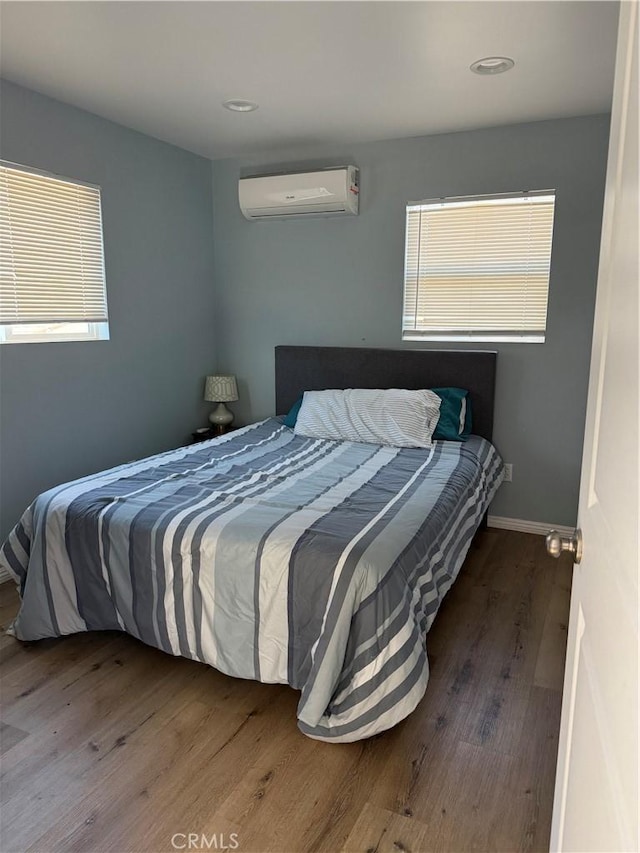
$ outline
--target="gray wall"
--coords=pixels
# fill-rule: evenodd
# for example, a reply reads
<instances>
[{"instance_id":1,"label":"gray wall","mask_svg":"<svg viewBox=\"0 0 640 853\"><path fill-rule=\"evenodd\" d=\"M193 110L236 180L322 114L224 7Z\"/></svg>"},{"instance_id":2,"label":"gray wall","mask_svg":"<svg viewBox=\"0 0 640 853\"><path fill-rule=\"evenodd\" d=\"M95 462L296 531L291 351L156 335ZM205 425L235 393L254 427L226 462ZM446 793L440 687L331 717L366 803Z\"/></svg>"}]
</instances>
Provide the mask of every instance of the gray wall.
<instances>
[{"instance_id":1,"label":"gray wall","mask_svg":"<svg viewBox=\"0 0 640 853\"><path fill-rule=\"evenodd\" d=\"M215 368L214 306L210 161L14 85L1 84L1 150L2 158L102 185L105 258L111 339L107 341L5 345L0 348L0 453L0 538L4 537L29 502L42 490L63 481L182 444L193 429L206 422L207 405L202 402L203 377Z\"/></svg>"},{"instance_id":2,"label":"gray wall","mask_svg":"<svg viewBox=\"0 0 640 853\"><path fill-rule=\"evenodd\" d=\"M278 344L418 347L401 341L401 318L405 203L422 198L553 188L558 190L546 344L483 345L499 350L495 441L505 460L514 464L514 483L503 486L493 506L493 514L560 524L574 524L576 515L608 137L608 115L517 125L472 132L330 148L280 151L272 158L215 161L213 171L215 264L218 368L239 375L241 401L234 407L244 423L274 413L273 348ZM354 162L361 169L361 213L359 217L250 223L242 218L237 201L238 176L263 169L336 165Z\"/></svg>"}]
</instances>

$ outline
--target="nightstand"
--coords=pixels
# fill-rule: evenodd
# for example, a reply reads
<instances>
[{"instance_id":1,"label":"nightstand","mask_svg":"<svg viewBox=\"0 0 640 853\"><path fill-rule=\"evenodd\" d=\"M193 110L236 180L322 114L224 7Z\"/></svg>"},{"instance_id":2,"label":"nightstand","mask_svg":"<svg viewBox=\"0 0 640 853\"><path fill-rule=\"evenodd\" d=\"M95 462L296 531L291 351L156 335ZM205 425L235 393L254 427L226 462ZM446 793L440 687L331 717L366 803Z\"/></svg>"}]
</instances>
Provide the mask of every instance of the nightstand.
<instances>
[{"instance_id":1,"label":"nightstand","mask_svg":"<svg viewBox=\"0 0 640 853\"><path fill-rule=\"evenodd\" d=\"M191 433L192 443L196 443L214 438L225 434L239 428L238 425L233 424L229 426L208 427L202 428Z\"/></svg>"}]
</instances>

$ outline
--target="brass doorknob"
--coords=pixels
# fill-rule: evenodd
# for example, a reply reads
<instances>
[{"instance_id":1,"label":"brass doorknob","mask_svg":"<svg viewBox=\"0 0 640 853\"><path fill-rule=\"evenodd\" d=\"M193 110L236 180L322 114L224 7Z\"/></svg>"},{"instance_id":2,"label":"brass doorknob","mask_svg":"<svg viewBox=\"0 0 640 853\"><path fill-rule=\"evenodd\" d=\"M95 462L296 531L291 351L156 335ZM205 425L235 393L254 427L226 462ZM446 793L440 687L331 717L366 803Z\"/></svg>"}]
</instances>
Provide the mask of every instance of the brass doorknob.
<instances>
[{"instance_id":1,"label":"brass doorknob","mask_svg":"<svg viewBox=\"0 0 640 853\"><path fill-rule=\"evenodd\" d=\"M576 529L573 533L571 537L562 537L557 530L550 530L546 537L546 548L549 555L555 558L559 557L564 550L573 554L574 563L580 563L582 555L582 534L580 529Z\"/></svg>"}]
</instances>

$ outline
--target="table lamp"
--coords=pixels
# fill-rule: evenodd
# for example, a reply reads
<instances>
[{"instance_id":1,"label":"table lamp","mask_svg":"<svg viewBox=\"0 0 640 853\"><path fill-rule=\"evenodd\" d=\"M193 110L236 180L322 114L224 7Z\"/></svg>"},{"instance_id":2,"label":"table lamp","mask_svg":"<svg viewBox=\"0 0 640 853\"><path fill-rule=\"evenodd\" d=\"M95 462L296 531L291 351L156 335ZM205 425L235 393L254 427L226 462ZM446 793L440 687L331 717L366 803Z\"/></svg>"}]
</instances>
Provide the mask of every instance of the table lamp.
<instances>
[{"instance_id":1,"label":"table lamp","mask_svg":"<svg viewBox=\"0 0 640 853\"><path fill-rule=\"evenodd\" d=\"M220 431L230 426L234 418L233 414L224 403L238 400L236 377L232 375L215 375L206 377L204 400L210 402L217 402L218 406L209 414L209 420L214 428Z\"/></svg>"}]
</instances>

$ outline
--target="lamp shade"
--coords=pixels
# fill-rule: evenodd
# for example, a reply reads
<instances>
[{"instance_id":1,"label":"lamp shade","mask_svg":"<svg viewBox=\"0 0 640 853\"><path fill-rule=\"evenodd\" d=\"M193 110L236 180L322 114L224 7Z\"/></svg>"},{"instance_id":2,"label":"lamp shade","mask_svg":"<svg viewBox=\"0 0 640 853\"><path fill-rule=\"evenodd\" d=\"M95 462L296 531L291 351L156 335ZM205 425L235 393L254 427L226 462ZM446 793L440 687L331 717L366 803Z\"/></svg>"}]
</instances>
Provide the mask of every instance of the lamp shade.
<instances>
[{"instance_id":1,"label":"lamp shade","mask_svg":"<svg viewBox=\"0 0 640 853\"><path fill-rule=\"evenodd\" d=\"M215 375L206 377L204 400L211 402L230 402L238 400L238 395L236 377L232 375Z\"/></svg>"}]
</instances>

